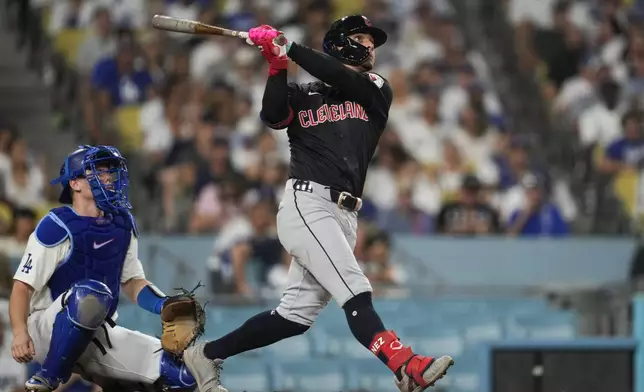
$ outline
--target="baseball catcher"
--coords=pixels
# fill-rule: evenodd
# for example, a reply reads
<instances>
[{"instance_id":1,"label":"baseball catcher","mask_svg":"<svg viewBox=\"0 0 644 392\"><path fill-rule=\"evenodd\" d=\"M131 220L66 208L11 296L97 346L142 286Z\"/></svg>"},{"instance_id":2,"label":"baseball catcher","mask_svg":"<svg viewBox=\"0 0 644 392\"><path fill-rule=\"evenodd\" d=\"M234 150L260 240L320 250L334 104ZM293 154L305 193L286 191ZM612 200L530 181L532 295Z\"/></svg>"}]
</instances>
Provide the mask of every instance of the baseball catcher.
<instances>
[{"instance_id":1,"label":"baseball catcher","mask_svg":"<svg viewBox=\"0 0 644 392\"><path fill-rule=\"evenodd\" d=\"M60 176L51 183L63 185L59 201L67 206L52 209L40 222L30 237L23 257L15 275L10 301L10 318L13 331L12 356L17 362L26 363L34 360L42 365L41 369L25 383L27 391L51 392L68 380L73 372L109 390L124 391L128 388L114 387L115 383L135 384L138 390L194 390L197 382L177 356L203 332L203 311L191 293L184 292L169 298L148 281L138 257L138 233L128 197L129 180L126 160L116 148L109 146L82 146L67 156L60 170ZM119 297L121 292L145 310L161 316L165 335L161 340L116 325Z\"/></svg>"}]
</instances>

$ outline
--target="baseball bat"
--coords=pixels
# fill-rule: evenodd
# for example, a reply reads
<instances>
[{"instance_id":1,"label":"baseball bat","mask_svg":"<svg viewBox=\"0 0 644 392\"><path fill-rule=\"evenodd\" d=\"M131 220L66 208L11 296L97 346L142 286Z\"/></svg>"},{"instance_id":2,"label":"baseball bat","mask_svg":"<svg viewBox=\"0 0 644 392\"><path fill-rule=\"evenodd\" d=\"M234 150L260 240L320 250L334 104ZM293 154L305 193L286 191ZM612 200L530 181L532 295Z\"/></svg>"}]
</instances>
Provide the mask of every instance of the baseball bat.
<instances>
[{"instance_id":1,"label":"baseball bat","mask_svg":"<svg viewBox=\"0 0 644 392\"><path fill-rule=\"evenodd\" d=\"M249 38L248 32L233 30L207 24L201 22L160 15L154 15L152 19L152 26L157 29L161 30L200 35L216 35L240 38L246 40ZM283 35L279 35L276 39L277 45L282 45L286 43L286 39Z\"/></svg>"}]
</instances>

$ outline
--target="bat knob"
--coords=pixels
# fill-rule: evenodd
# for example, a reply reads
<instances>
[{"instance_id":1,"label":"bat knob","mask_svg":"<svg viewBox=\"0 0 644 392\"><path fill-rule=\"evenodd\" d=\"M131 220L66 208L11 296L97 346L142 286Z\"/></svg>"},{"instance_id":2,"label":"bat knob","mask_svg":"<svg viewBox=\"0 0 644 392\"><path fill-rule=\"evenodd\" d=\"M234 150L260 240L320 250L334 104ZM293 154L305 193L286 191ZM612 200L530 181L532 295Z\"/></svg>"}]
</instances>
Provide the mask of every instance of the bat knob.
<instances>
[{"instance_id":1,"label":"bat knob","mask_svg":"<svg viewBox=\"0 0 644 392\"><path fill-rule=\"evenodd\" d=\"M287 42L287 40L285 36L284 35L280 35L275 38L275 42L279 45L285 45Z\"/></svg>"}]
</instances>

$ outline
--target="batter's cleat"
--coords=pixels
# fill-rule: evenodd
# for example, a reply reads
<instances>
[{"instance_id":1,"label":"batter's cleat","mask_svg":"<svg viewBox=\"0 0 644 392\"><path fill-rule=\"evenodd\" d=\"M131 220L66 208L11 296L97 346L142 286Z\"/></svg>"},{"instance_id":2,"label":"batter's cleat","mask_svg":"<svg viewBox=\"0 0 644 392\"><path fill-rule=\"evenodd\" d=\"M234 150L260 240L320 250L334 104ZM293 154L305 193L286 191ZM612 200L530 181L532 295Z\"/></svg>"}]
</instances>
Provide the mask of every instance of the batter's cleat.
<instances>
[{"instance_id":1,"label":"batter's cleat","mask_svg":"<svg viewBox=\"0 0 644 392\"><path fill-rule=\"evenodd\" d=\"M58 387L58 383L46 379L38 374L36 374L29 379L25 384L25 390L28 392L49 392L53 391Z\"/></svg>"},{"instance_id":2,"label":"batter's cleat","mask_svg":"<svg viewBox=\"0 0 644 392\"><path fill-rule=\"evenodd\" d=\"M205 343L200 343L185 350L183 357L184 362L197 382L199 392L227 392L229 391L220 384L220 375L222 368L223 360L218 359L212 360L208 359L204 354Z\"/></svg>"},{"instance_id":3,"label":"batter's cleat","mask_svg":"<svg viewBox=\"0 0 644 392\"><path fill-rule=\"evenodd\" d=\"M400 370L401 376L400 380L395 376L395 382L401 392L421 392L432 386L447 373L447 370L454 364L454 360L449 356L443 356L437 359L418 355L414 355Z\"/></svg>"}]
</instances>

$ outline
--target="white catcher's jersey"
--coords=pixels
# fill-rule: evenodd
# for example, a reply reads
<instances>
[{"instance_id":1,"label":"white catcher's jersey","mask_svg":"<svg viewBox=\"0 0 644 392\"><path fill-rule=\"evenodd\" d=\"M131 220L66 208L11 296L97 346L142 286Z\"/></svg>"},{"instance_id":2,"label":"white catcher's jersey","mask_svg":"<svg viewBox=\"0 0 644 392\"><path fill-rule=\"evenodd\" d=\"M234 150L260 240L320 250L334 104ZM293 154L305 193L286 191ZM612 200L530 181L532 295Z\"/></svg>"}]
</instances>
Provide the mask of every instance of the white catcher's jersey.
<instances>
[{"instance_id":1,"label":"white catcher's jersey","mask_svg":"<svg viewBox=\"0 0 644 392\"><path fill-rule=\"evenodd\" d=\"M68 238L56 246L50 247L46 247L39 243L34 232L32 233L28 241L25 252L18 268L14 276L15 279L29 285L35 290L30 303L30 313L39 310L47 309L53 301L51 297L51 292L47 284L61 261L65 260L71 249L71 243ZM138 257L138 240L132 233L130 243L124 263L121 279L122 284L133 278L145 279L143 267Z\"/></svg>"}]
</instances>

